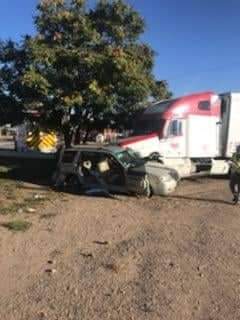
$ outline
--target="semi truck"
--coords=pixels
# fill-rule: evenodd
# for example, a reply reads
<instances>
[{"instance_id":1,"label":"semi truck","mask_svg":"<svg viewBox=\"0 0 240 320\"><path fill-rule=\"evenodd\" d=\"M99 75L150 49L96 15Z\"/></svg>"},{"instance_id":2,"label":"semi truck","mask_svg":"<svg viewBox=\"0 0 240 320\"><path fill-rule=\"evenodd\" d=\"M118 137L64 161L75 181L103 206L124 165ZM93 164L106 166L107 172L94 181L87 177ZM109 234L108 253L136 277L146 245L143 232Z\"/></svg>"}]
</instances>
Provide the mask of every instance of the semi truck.
<instances>
[{"instance_id":1,"label":"semi truck","mask_svg":"<svg viewBox=\"0 0 240 320\"><path fill-rule=\"evenodd\" d=\"M209 91L194 94L151 104L144 111L135 121L133 132L131 136L118 142L120 146L131 149L142 157L154 159L169 167L176 169L181 177L187 177L199 174L222 175L228 174L230 167L230 159L240 143L240 93L234 92L219 94Z\"/></svg>"}]
</instances>

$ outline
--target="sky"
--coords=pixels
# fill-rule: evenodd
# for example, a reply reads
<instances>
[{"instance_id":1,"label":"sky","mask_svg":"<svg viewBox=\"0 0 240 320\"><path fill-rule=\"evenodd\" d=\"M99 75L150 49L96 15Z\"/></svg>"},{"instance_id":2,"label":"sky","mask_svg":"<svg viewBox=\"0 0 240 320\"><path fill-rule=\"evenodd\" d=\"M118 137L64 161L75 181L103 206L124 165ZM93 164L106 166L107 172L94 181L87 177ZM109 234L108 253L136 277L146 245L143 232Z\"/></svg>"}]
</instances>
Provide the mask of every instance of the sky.
<instances>
[{"instance_id":1,"label":"sky","mask_svg":"<svg viewBox=\"0 0 240 320\"><path fill-rule=\"evenodd\" d=\"M239 17L240 5L240 0L126 0L145 18L146 30L141 39L150 45L156 53L154 72L156 78L160 80L167 80L171 89L176 96L202 91L211 90L218 92L240 91L240 21ZM0 39L10 39L19 40L23 34L34 34L33 18L38 0L0 0Z\"/></svg>"}]
</instances>

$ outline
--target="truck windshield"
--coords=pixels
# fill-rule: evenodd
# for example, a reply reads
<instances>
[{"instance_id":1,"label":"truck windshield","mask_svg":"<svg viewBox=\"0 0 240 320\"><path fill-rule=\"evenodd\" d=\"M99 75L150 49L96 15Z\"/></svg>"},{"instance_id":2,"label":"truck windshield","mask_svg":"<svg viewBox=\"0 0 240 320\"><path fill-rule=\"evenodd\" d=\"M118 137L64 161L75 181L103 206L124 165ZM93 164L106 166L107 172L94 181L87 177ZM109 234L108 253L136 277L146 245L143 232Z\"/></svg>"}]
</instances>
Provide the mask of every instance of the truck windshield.
<instances>
[{"instance_id":1,"label":"truck windshield","mask_svg":"<svg viewBox=\"0 0 240 320\"><path fill-rule=\"evenodd\" d=\"M127 168L132 167L140 166L140 165L144 164L145 160L138 157L135 153L130 150L126 150L119 152L115 154L115 155L120 162L121 162L123 166Z\"/></svg>"},{"instance_id":2,"label":"truck windshield","mask_svg":"<svg viewBox=\"0 0 240 320\"><path fill-rule=\"evenodd\" d=\"M167 100L163 101L153 104L146 108L141 117L135 122L133 131L133 135L144 135L153 133L157 133L160 135L162 134L164 123L165 125L165 121L166 120L162 119L162 114L169 109L172 105L174 103L178 100L177 99L173 99L171 100Z\"/></svg>"},{"instance_id":3,"label":"truck windshield","mask_svg":"<svg viewBox=\"0 0 240 320\"><path fill-rule=\"evenodd\" d=\"M157 114L165 112L172 104L176 102L177 99L173 99L171 100L167 100L153 104L146 108L144 114Z\"/></svg>"},{"instance_id":4,"label":"truck windshield","mask_svg":"<svg viewBox=\"0 0 240 320\"><path fill-rule=\"evenodd\" d=\"M157 133L159 134L162 132L165 121L164 119L158 119L154 118L151 116L152 117L143 118L136 122L134 126L133 135L144 135L153 133Z\"/></svg>"}]
</instances>

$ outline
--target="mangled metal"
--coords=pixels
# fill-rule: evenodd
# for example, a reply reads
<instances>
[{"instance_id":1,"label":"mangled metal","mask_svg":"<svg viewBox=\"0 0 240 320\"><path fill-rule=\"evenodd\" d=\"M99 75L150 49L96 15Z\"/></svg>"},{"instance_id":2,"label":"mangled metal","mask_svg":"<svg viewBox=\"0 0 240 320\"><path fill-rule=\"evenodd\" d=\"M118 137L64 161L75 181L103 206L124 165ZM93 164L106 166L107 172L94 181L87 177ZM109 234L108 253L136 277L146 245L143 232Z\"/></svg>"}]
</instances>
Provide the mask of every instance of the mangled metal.
<instances>
[{"instance_id":1,"label":"mangled metal","mask_svg":"<svg viewBox=\"0 0 240 320\"><path fill-rule=\"evenodd\" d=\"M56 171L53 177L53 182L56 187L68 187L73 188L77 191L87 194L102 194L110 196L111 193L139 194L149 197L153 194L160 195L167 195L174 191L179 179L177 172L172 169L167 168L159 163L152 161L147 161L138 157L127 150L114 146L107 146L103 148L86 146L73 149L66 149L61 151Z\"/></svg>"}]
</instances>

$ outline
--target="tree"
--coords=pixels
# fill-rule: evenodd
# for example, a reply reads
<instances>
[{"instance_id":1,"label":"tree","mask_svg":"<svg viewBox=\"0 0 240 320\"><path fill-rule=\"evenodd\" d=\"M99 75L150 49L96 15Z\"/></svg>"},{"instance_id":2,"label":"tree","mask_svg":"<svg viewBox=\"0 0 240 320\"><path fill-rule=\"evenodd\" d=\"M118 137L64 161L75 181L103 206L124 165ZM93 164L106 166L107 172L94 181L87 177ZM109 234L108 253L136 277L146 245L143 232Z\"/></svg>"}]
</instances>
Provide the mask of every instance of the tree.
<instances>
[{"instance_id":1,"label":"tree","mask_svg":"<svg viewBox=\"0 0 240 320\"><path fill-rule=\"evenodd\" d=\"M1 64L0 73L0 123L3 124L10 122L14 123L22 120L22 114L23 106L18 98L18 94L22 95L21 94L20 85L19 81L20 81L19 73L22 66L22 62L26 59L23 59L22 55L24 51L19 48L12 41L8 41L4 42L0 42L0 60Z\"/></svg>"},{"instance_id":2,"label":"tree","mask_svg":"<svg viewBox=\"0 0 240 320\"><path fill-rule=\"evenodd\" d=\"M88 10L84 0L43 0L37 7L37 15L35 19L36 35L32 37L25 37L19 45L11 42L3 43L0 49L1 72L0 79L8 85L2 91L6 97L10 97L18 104L26 109L39 107L42 112L41 122L64 131L66 144L70 144L75 129L85 128L87 131L105 118L110 117L121 119L121 115L128 115L141 106L151 96L155 98L165 98L169 93L165 82L156 82L152 72L154 60L154 52L149 46L139 41L140 36L144 31L144 21L136 11L122 0L99 0L94 8Z\"/></svg>"},{"instance_id":3,"label":"tree","mask_svg":"<svg viewBox=\"0 0 240 320\"><path fill-rule=\"evenodd\" d=\"M170 99L171 98L173 94L172 93L169 89L169 88L168 84L166 80L161 80L163 81L156 81L155 86L153 89L152 94L153 98L158 99L162 99L162 100L166 99Z\"/></svg>"}]
</instances>

